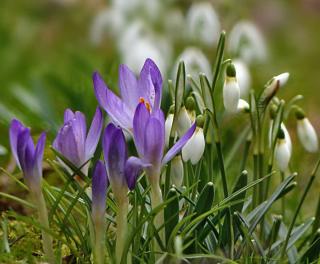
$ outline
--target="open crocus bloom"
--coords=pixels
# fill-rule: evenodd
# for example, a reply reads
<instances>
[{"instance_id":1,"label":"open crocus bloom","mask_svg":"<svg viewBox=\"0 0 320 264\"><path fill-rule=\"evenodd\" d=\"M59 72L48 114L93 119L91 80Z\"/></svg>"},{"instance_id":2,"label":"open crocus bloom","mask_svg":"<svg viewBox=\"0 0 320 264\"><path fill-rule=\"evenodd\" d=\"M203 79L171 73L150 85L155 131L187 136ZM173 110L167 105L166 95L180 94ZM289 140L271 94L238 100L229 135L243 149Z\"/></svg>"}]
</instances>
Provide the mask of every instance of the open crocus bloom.
<instances>
[{"instance_id":1,"label":"open crocus bloom","mask_svg":"<svg viewBox=\"0 0 320 264\"><path fill-rule=\"evenodd\" d=\"M156 111L160 108L162 92L162 79L161 74L157 66L150 58L145 61L138 80L132 71L126 65L120 65L119 70L119 83L121 98L117 96L107 87L99 73L95 72L93 75L93 83L96 97L100 105L109 115L113 121L115 123L124 129L132 132L134 112L139 102L144 102L148 109L152 112Z\"/></svg>"},{"instance_id":2,"label":"open crocus bloom","mask_svg":"<svg viewBox=\"0 0 320 264\"><path fill-rule=\"evenodd\" d=\"M38 192L40 189L40 183L42 176L42 162L45 144L46 136L44 132L41 135L36 146L35 147L32 138L30 134L30 129L23 126L18 120L14 119L11 123L9 132L10 136L10 141L12 152L17 163L20 169L23 171L24 177L29 188L34 192Z\"/></svg>"},{"instance_id":3,"label":"open crocus bloom","mask_svg":"<svg viewBox=\"0 0 320 264\"><path fill-rule=\"evenodd\" d=\"M144 103L139 103L135 112L133 123L133 130L134 140L139 156L144 164L151 164L151 166L146 168L146 171L149 177L156 178L157 181L160 174L161 167L170 161L182 148L191 137L195 130L196 126L195 122L187 131L175 144L164 156L163 154L165 143L165 122L163 113L160 108L155 111L150 112L148 108Z\"/></svg>"},{"instance_id":4,"label":"open crocus bloom","mask_svg":"<svg viewBox=\"0 0 320 264\"><path fill-rule=\"evenodd\" d=\"M86 120L85 115L78 110L74 114L70 109L66 109L64 115L64 125L60 129L53 143L53 147L63 155L76 166L79 167L83 166L93 155L96 149L100 136L103 124L103 119L101 111L99 108L97 108L89 130L87 135ZM82 170L86 175L87 166Z\"/></svg>"}]
</instances>

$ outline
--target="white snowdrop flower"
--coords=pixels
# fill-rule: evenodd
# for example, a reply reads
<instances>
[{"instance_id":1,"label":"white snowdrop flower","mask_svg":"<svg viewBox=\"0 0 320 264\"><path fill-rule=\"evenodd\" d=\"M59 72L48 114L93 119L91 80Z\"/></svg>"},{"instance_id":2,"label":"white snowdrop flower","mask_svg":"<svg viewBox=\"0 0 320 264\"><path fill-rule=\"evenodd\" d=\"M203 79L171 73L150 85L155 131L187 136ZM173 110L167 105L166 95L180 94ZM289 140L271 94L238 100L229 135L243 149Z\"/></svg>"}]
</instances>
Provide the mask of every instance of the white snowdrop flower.
<instances>
[{"instance_id":1,"label":"white snowdrop flower","mask_svg":"<svg viewBox=\"0 0 320 264\"><path fill-rule=\"evenodd\" d=\"M180 110L178 114L178 116L176 126L177 132L179 136L180 137L184 135L191 126L192 125L192 121L190 116L186 108L183 106Z\"/></svg>"},{"instance_id":2,"label":"white snowdrop flower","mask_svg":"<svg viewBox=\"0 0 320 264\"><path fill-rule=\"evenodd\" d=\"M289 147L285 138L285 135L283 130L281 128L277 136L277 140L275 148L275 157L278 166L281 171L284 172L287 170L291 156L291 151L290 153Z\"/></svg>"},{"instance_id":3,"label":"white snowdrop flower","mask_svg":"<svg viewBox=\"0 0 320 264\"><path fill-rule=\"evenodd\" d=\"M301 143L305 149L309 152L313 153L318 151L318 137L316 132L313 126L302 110L303 109L299 109L296 111L297 125L297 131L298 137Z\"/></svg>"},{"instance_id":4,"label":"white snowdrop flower","mask_svg":"<svg viewBox=\"0 0 320 264\"><path fill-rule=\"evenodd\" d=\"M170 134L172 127L174 116L172 113L169 113L166 119L165 124L165 146L167 147L169 146Z\"/></svg>"},{"instance_id":5,"label":"white snowdrop flower","mask_svg":"<svg viewBox=\"0 0 320 264\"><path fill-rule=\"evenodd\" d=\"M250 110L250 106L247 101L243 100L244 99L239 99L237 110L238 112L242 112L245 113L249 111Z\"/></svg>"},{"instance_id":6,"label":"white snowdrop flower","mask_svg":"<svg viewBox=\"0 0 320 264\"><path fill-rule=\"evenodd\" d=\"M118 9L104 9L99 12L95 17L91 26L90 31L90 39L93 44L97 45L101 43L106 34L110 34L116 37L120 36L122 33L126 23L125 17L121 15ZM112 24L112 27L110 27L110 24Z\"/></svg>"},{"instance_id":7,"label":"white snowdrop flower","mask_svg":"<svg viewBox=\"0 0 320 264\"><path fill-rule=\"evenodd\" d=\"M289 133L284 123L281 123L281 128L284 133L285 138L286 142L287 145L291 155L292 151L292 141ZM272 131L274 120L270 120L268 135L268 140L270 149L272 146Z\"/></svg>"},{"instance_id":8,"label":"white snowdrop flower","mask_svg":"<svg viewBox=\"0 0 320 264\"><path fill-rule=\"evenodd\" d=\"M182 149L182 157L183 161L187 162L189 159L193 165L197 164L203 155L205 148L205 139L203 131L204 119L205 118L201 115L200 114L197 118L196 123L197 121L197 126L195 131L192 137L190 138Z\"/></svg>"},{"instance_id":9,"label":"white snowdrop flower","mask_svg":"<svg viewBox=\"0 0 320 264\"><path fill-rule=\"evenodd\" d=\"M232 63L227 66L225 82L223 89L223 98L224 106L227 111L231 113L235 113L238 111L238 107L240 96L240 90L236 77L236 72L235 68Z\"/></svg>"},{"instance_id":10,"label":"white snowdrop flower","mask_svg":"<svg viewBox=\"0 0 320 264\"><path fill-rule=\"evenodd\" d=\"M173 74L175 77L178 67L179 63L184 60L185 66L186 74L189 74L193 79L197 81L199 78L199 73L203 73L207 76L210 81L211 77L212 79L211 66L208 60L201 50L197 48L193 47L187 47L178 58L176 64L174 68Z\"/></svg>"},{"instance_id":11,"label":"white snowdrop flower","mask_svg":"<svg viewBox=\"0 0 320 264\"><path fill-rule=\"evenodd\" d=\"M218 16L212 6L209 2L203 2L201 3L194 3L189 9L187 15L187 19L186 23L188 36L191 39L202 42L206 45L210 46L215 43L216 43L219 37L220 31L220 24Z\"/></svg>"},{"instance_id":12,"label":"white snowdrop flower","mask_svg":"<svg viewBox=\"0 0 320 264\"><path fill-rule=\"evenodd\" d=\"M140 0L129 0L131 1L123 0L112 0L111 5L113 9L115 9L119 10L122 14L122 16L126 16L133 13L138 10L140 6L142 1Z\"/></svg>"},{"instance_id":13,"label":"white snowdrop flower","mask_svg":"<svg viewBox=\"0 0 320 264\"><path fill-rule=\"evenodd\" d=\"M243 60L239 59L234 59L236 60L232 60L232 62L234 65L236 70L237 76L237 80L239 84L240 90L240 96L241 98L245 98L249 95L248 94L251 84L251 76L248 68L246 64Z\"/></svg>"},{"instance_id":14,"label":"white snowdrop flower","mask_svg":"<svg viewBox=\"0 0 320 264\"><path fill-rule=\"evenodd\" d=\"M261 95L261 99L266 102L270 101L272 97L276 94L279 89L286 84L289 78L289 74L290 73L286 72L284 73L283 73L273 77L267 84Z\"/></svg>"},{"instance_id":15,"label":"white snowdrop flower","mask_svg":"<svg viewBox=\"0 0 320 264\"><path fill-rule=\"evenodd\" d=\"M184 17L182 11L178 9L173 9L175 10L167 10L166 13L166 19L163 21L166 34L166 35L170 36L170 38L177 40L181 39L183 37L183 33L185 29L184 23Z\"/></svg>"},{"instance_id":16,"label":"white snowdrop flower","mask_svg":"<svg viewBox=\"0 0 320 264\"><path fill-rule=\"evenodd\" d=\"M203 130L201 127L197 127L192 137L190 138L182 149L182 158L186 163L189 159L193 165L197 164L201 158L204 152L205 148L205 140Z\"/></svg>"},{"instance_id":17,"label":"white snowdrop flower","mask_svg":"<svg viewBox=\"0 0 320 264\"><path fill-rule=\"evenodd\" d=\"M178 156L174 157L171 163L171 167L170 174L171 183L178 187L181 187L182 185L184 176L183 163L180 155L176 155Z\"/></svg>"},{"instance_id":18,"label":"white snowdrop flower","mask_svg":"<svg viewBox=\"0 0 320 264\"><path fill-rule=\"evenodd\" d=\"M252 22L246 21L242 21L237 23L230 32L228 40L228 45L229 51L243 59L246 63L250 63L254 61L262 61L266 60L267 56L267 51L264 39L262 35L256 26Z\"/></svg>"}]
</instances>

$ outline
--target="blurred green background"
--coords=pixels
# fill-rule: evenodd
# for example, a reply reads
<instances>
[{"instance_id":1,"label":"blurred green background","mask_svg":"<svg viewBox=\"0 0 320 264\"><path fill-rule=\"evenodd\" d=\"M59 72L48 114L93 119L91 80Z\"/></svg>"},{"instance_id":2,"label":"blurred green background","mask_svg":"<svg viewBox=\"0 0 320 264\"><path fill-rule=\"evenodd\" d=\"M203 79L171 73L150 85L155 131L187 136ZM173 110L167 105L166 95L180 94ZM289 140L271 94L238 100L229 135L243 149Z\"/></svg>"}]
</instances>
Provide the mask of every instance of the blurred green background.
<instances>
[{"instance_id":1,"label":"blurred green background","mask_svg":"<svg viewBox=\"0 0 320 264\"><path fill-rule=\"evenodd\" d=\"M2 0L0 6L0 144L8 149L8 124L13 117L17 117L34 130L36 136L40 130L48 130L50 142L61 123L64 109L68 107L85 112L90 119L96 106L91 79L92 72L99 69L106 81L113 89L117 88L118 66L122 61L117 42L112 34L105 34L98 44L91 41L92 26L99 12L113 5L107 1L91 0L21 0L17 1ZM229 32L237 22L244 19L252 21L261 31L266 42L268 56L266 61L250 65L253 88L259 90L270 77L285 71L290 72L290 80L279 96L287 99L301 93L305 98L301 103L318 132L320 132L319 103L319 80L320 36L319 32L320 18L320 2L316 0L297 0L283 1L277 0L261 1L217 0L211 2L219 17L221 28ZM164 74L169 79L176 60L183 48L189 45L197 45L207 56L213 65L216 45L209 47L195 41L186 42L175 40L171 47L172 53ZM299 144L294 144L294 155L292 161L294 169L300 168L301 175L298 181L300 189L305 185L303 178L309 173L316 157L305 152ZM163 30L160 22L169 18L165 15L171 10L180 10L184 15L191 5L198 1L166 1L158 1L163 5L160 17L151 23L155 32ZM293 142L297 142L295 128L295 121L293 115L289 120L288 126ZM6 168L10 159L10 154L0 155L0 165ZM314 187L314 193L319 193L319 179ZM117 26L109 23L106 29ZM166 35L162 32L162 37L166 39ZM139 17L144 15L137 13ZM317 200L310 196L311 200Z\"/></svg>"}]
</instances>

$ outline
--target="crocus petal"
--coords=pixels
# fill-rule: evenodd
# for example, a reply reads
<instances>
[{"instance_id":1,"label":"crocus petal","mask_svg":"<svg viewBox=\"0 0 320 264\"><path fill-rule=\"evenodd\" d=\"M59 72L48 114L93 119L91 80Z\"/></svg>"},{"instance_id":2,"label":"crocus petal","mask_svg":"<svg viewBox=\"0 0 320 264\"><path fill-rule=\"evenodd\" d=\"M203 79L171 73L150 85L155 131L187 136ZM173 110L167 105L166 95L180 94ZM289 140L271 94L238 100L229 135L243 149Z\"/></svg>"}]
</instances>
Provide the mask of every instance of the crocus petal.
<instances>
[{"instance_id":1,"label":"crocus petal","mask_svg":"<svg viewBox=\"0 0 320 264\"><path fill-rule=\"evenodd\" d=\"M139 174L143 168L146 168L151 166L151 164L144 163L142 160L136 157L131 157L126 161L125 170L125 175L129 189L132 190L134 189L136 184L137 178Z\"/></svg>"},{"instance_id":2,"label":"crocus petal","mask_svg":"<svg viewBox=\"0 0 320 264\"><path fill-rule=\"evenodd\" d=\"M64 113L64 123L66 123L70 120L74 118L74 114L72 110L70 109L66 109Z\"/></svg>"},{"instance_id":3,"label":"crocus petal","mask_svg":"<svg viewBox=\"0 0 320 264\"><path fill-rule=\"evenodd\" d=\"M92 213L94 217L98 217L98 214L103 214L105 210L106 204L105 206L106 200L106 194L108 185L108 181L107 174L104 164L99 160L96 165L93 172L92 181Z\"/></svg>"},{"instance_id":4,"label":"crocus petal","mask_svg":"<svg viewBox=\"0 0 320 264\"><path fill-rule=\"evenodd\" d=\"M133 126L134 142L140 157L144 157L144 144L146 125L150 117L150 114L146 107L145 107L144 103L139 103L139 104L136 109L133 121Z\"/></svg>"},{"instance_id":5,"label":"crocus petal","mask_svg":"<svg viewBox=\"0 0 320 264\"><path fill-rule=\"evenodd\" d=\"M123 100L129 108L133 111L134 111L136 107L139 102L140 94L139 96L138 85L137 80L133 72L125 65L120 65L119 70L119 84L121 96Z\"/></svg>"},{"instance_id":6,"label":"crocus petal","mask_svg":"<svg viewBox=\"0 0 320 264\"><path fill-rule=\"evenodd\" d=\"M86 131L86 119L83 113L76 111L74 119L72 119L72 128L74 136L76 141L76 145L78 153L79 156L82 161L85 161L85 151Z\"/></svg>"},{"instance_id":7,"label":"crocus petal","mask_svg":"<svg viewBox=\"0 0 320 264\"><path fill-rule=\"evenodd\" d=\"M152 164L156 170L157 170L161 163L161 159L163 155L164 146L165 142L165 138L164 123L161 123L158 119L154 117L150 117L146 125L144 141L144 161L145 161Z\"/></svg>"},{"instance_id":8,"label":"crocus petal","mask_svg":"<svg viewBox=\"0 0 320 264\"><path fill-rule=\"evenodd\" d=\"M196 128L196 123L194 123L189 129L175 144L171 149L167 152L162 161L162 165L164 165L170 161L182 148L192 136Z\"/></svg>"},{"instance_id":9,"label":"crocus petal","mask_svg":"<svg viewBox=\"0 0 320 264\"><path fill-rule=\"evenodd\" d=\"M20 164L17 152L17 146L18 136L21 131L23 128L23 126L18 120L14 119L11 123L9 133L11 150L16 161L19 167L21 167Z\"/></svg>"},{"instance_id":10,"label":"crocus petal","mask_svg":"<svg viewBox=\"0 0 320 264\"><path fill-rule=\"evenodd\" d=\"M120 128L116 128L113 124L109 124L103 136L103 144L104 156L108 174L109 179L114 192L117 192L119 188L121 188L126 185L126 181L124 173L126 160L127 160L127 148L124 135ZM109 135L108 131L112 131Z\"/></svg>"},{"instance_id":11,"label":"crocus petal","mask_svg":"<svg viewBox=\"0 0 320 264\"><path fill-rule=\"evenodd\" d=\"M161 103L162 89L162 79L161 74L158 68L154 62L150 59L147 59L144 64L142 69L140 73L140 77L138 81L138 84L141 96L145 99L152 105L154 109L158 109L159 108Z\"/></svg>"},{"instance_id":12,"label":"crocus petal","mask_svg":"<svg viewBox=\"0 0 320 264\"><path fill-rule=\"evenodd\" d=\"M101 76L96 72L93 75L93 81L95 93L97 99L100 105L109 115L115 123L124 128L128 129L132 128L132 113L122 100L113 93L107 86L104 82Z\"/></svg>"},{"instance_id":13,"label":"crocus petal","mask_svg":"<svg viewBox=\"0 0 320 264\"><path fill-rule=\"evenodd\" d=\"M101 110L98 108L97 108L90 127L86 140L85 145L85 153L86 159L88 159L92 157L95 151L99 141L103 125L103 118Z\"/></svg>"},{"instance_id":14,"label":"crocus petal","mask_svg":"<svg viewBox=\"0 0 320 264\"><path fill-rule=\"evenodd\" d=\"M40 137L36 146L34 154L34 172L38 174L37 175L40 179L42 176L42 165L44 150L46 138L46 134L43 132Z\"/></svg>"}]
</instances>

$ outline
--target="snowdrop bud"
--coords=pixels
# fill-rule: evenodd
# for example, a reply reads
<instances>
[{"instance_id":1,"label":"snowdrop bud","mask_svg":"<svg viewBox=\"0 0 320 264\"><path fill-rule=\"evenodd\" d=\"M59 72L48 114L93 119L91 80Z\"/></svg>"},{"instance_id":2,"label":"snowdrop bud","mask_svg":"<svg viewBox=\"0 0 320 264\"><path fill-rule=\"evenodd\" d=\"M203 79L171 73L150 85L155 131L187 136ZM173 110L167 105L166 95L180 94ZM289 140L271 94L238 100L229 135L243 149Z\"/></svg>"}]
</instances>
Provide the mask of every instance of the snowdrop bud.
<instances>
[{"instance_id":1,"label":"snowdrop bud","mask_svg":"<svg viewBox=\"0 0 320 264\"><path fill-rule=\"evenodd\" d=\"M276 118L277 112L278 107L274 104L272 104L269 109L269 116L271 120L274 120Z\"/></svg>"},{"instance_id":2,"label":"snowdrop bud","mask_svg":"<svg viewBox=\"0 0 320 264\"><path fill-rule=\"evenodd\" d=\"M223 89L223 100L225 109L229 112L233 113L237 112L240 96L240 90L236 77L236 72L235 68L233 64L230 64L227 66L225 83Z\"/></svg>"},{"instance_id":3,"label":"snowdrop bud","mask_svg":"<svg viewBox=\"0 0 320 264\"><path fill-rule=\"evenodd\" d=\"M207 45L212 45L218 40L220 32L220 23L217 15L211 4L208 1L207 3L203 2L204 3L194 3L190 8L187 14L187 29L188 37L193 40L199 41Z\"/></svg>"},{"instance_id":4,"label":"snowdrop bud","mask_svg":"<svg viewBox=\"0 0 320 264\"><path fill-rule=\"evenodd\" d=\"M305 117L305 113L300 108L296 110L297 126L297 131L298 137L301 143L305 149L309 152L313 153L318 151L318 139L317 134L314 128L307 117Z\"/></svg>"},{"instance_id":5,"label":"snowdrop bud","mask_svg":"<svg viewBox=\"0 0 320 264\"><path fill-rule=\"evenodd\" d=\"M250 107L248 103L244 100L243 99L239 99L238 108L238 112L247 113L250 111Z\"/></svg>"},{"instance_id":6,"label":"snowdrop bud","mask_svg":"<svg viewBox=\"0 0 320 264\"><path fill-rule=\"evenodd\" d=\"M243 98L247 97L251 83L251 78L249 70L247 66L243 61L239 59L236 59L231 62L234 64L236 70L237 76L237 80L239 84L240 90L240 97Z\"/></svg>"},{"instance_id":7,"label":"snowdrop bud","mask_svg":"<svg viewBox=\"0 0 320 264\"><path fill-rule=\"evenodd\" d=\"M287 72L286 72L279 75L275 76L267 83L266 87L263 91L261 97L262 101L265 102L269 102L279 89L287 83L289 77L289 73Z\"/></svg>"},{"instance_id":8,"label":"snowdrop bud","mask_svg":"<svg viewBox=\"0 0 320 264\"><path fill-rule=\"evenodd\" d=\"M279 169L283 172L285 172L288 167L291 155L287 142L285 138L285 134L283 130L281 129L280 129L277 136L277 140L275 148L275 158L277 162Z\"/></svg>"},{"instance_id":9,"label":"snowdrop bud","mask_svg":"<svg viewBox=\"0 0 320 264\"><path fill-rule=\"evenodd\" d=\"M183 182L184 173L183 169L183 165L182 160L180 155L179 155L174 158L173 159L171 163L170 177L172 184L173 184L178 187L181 187Z\"/></svg>"},{"instance_id":10,"label":"snowdrop bud","mask_svg":"<svg viewBox=\"0 0 320 264\"><path fill-rule=\"evenodd\" d=\"M192 122L190 117L185 107L183 106L180 110L178 114L177 125L177 132L179 136L180 137L185 134L187 130L191 127Z\"/></svg>"},{"instance_id":11,"label":"snowdrop bud","mask_svg":"<svg viewBox=\"0 0 320 264\"><path fill-rule=\"evenodd\" d=\"M169 112L165 122L165 146L168 147L169 145L170 135L172 127L174 116L174 106L171 106L169 110Z\"/></svg>"},{"instance_id":12,"label":"snowdrop bud","mask_svg":"<svg viewBox=\"0 0 320 264\"><path fill-rule=\"evenodd\" d=\"M183 161L187 162L189 159L193 165L197 164L201 158L204 152L205 146L205 140L203 130L204 119L201 115L200 117L197 117L197 126L196 130L193 135L188 141L182 149L182 155Z\"/></svg>"}]
</instances>

